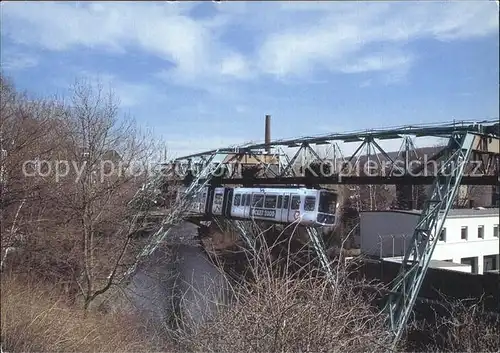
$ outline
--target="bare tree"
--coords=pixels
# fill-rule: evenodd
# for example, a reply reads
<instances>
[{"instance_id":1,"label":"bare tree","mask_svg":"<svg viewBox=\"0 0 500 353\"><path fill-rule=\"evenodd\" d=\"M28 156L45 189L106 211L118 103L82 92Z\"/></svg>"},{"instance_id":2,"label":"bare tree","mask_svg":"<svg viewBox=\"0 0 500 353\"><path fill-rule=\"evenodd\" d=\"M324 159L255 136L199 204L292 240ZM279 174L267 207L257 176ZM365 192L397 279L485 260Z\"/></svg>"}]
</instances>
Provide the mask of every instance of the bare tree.
<instances>
[{"instance_id":1,"label":"bare tree","mask_svg":"<svg viewBox=\"0 0 500 353\"><path fill-rule=\"evenodd\" d=\"M53 98L35 100L17 92L13 84L2 76L0 136L2 153L1 164L1 193L2 269L7 255L13 248L23 250L10 267L56 283L62 281L76 285L70 292L80 291L83 296L85 309L98 296L109 289L124 266L134 258L133 235L144 224L130 221L137 208L131 209L128 204L164 152L161 145L138 129L134 121L120 112L119 101L111 91L105 92L101 84L83 80L76 81L72 88L69 102Z\"/></svg>"},{"instance_id":2,"label":"bare tree","mask_svg":"<svg viewBox=\"0 0 500 353\"><path fill-rule=\"evenodd\" d=\"M105 92L102 85L80 79L71 88L72 96L66 110L66 117L58 129L59 134L67 142L64 168L60 172L66 192L60 198L72 220L72 231L77 235L82 273L78 281L86 310L95 298L109 289L112 285L129 254L131 242L137 225L130 222L131 212L128 205L139 186L146 178L157 149L151 137L141 133L132 119L126 116L120 116L119 101L111 91Z\"/></svg>"},{"instance_id":3,"label":"bare tree","mask_svg":"<svg viewBox=\"0 0 500 353\"><path fill-rule=\"evenodd\" d=\"M40 225L40 221L44 219L46 208L41 201L41 195L53 193L48 191L52 186L47 178L38 177L47 171L47 166L41 162L52 159L57 153L59 147L59 141L55 138L54 129L58 119L63 113L60 103L50 99L33 99L24 94L19 93L7 78L0 76L0 148L1 152L0 161L0 214L2 249L5 258L7 250L24 248L29 241L28 236L33 234Z\"/></svg>"}]
</instances>

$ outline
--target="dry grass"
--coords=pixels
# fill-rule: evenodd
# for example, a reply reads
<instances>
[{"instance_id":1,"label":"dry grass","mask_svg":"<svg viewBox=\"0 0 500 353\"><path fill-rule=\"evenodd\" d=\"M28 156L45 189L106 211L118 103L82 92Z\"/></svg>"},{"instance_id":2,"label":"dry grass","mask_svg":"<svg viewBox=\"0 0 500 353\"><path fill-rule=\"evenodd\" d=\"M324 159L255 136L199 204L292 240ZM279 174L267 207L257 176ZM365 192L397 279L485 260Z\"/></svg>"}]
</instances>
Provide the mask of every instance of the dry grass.
<instances>
[{"instance_id":1,"label":"dry grass","mask_svg":"<svg viewBox=\"0 0 500 353\"><path fill-rule=\"evenodd\" d=\"M237 288L233 288L234 300L229 306L219 306L220 310L199 326L192 327L180 338L185 351L200 352L328 352L363 351L387 352L390 336L384 325L384 315L371 305L374 292L366 293L358 286L348 279L348 269L337 267L335 287L323 278L310 272L307 276L299 278L277 270L277 264L269 258L269 249L263 249L251 259L250 271L252 279Z\"/></svg>"},{"instance_id":2,"label":"dry grass","mask_svg":"<svg viewBox=\"0 0 500 353\"><path fill-rule=\"evenodd\" d=\"M131 352L159 350L155 343L145 336L134 317L123 314L106 315L95 313L89 313L85 316L83 311L65 302L64 298L42 284L24 280L9 278L2 278L1 317L1 343L3 351L12 352Z\"/></svg>"},{"instance_id":3,"label":"dry grass","mask_svg":"<svg viewBox=\"0 0 500 353\"><path fill-rule=\"evenodd\" d=\"M285 351L318 352L338 352L347 350L358 351L386 351L388 334L384 329L382 318L372 311L370 307L355 294L343 292L346 297L334 294L328 287L316 284L313 279L299 281L280 279L267 279L262 278L246 293L239 295L237 303L202 326L189 340L188 346L191 351L226 352L281 352Z\"/></svg>"},{"instance_id":4,"label":"dry grass","mask_svg":"<svg viewBox=\"0 0 500 353\"><path fill-rule=\"evenodd\" d=\"M192 352L353 352L361 351L388 352L391 346L391 335L387 328L386 316L374 304L381 295L373 283L357 282L349 280L350 269L338 263L334 269L334 287L314 271L308 270L303 278L289 274L270 257L271 249L265 248L265 242L261 241L262 246L257 254L249 254L249 270L251 274L243 284L233 288L233 302L227 306L218 303L218 310L200 324L187 327L179 334L182 350ZM414 347L417 351L440 352L500 352L498 321L486 322L484 310L454 302L446 318L440 316L435 323L428 323L419 329L434 338L435 343L423 347L424 342L410 342L406 336L401 341L397 350L406 351ZM368 285L371 289L366 291Z\"/></svg>"},{"instance_id":5,"label":"dry grass","mask_svg":"<svg viewBox=\"0 0 500 353\"><path fill-rule=\"evenodd\" d=\"M305 276L299 278L277 270L278 264L269 257L269 249L261 248L259 253L249 255L249 279L241 285L232 287L234 297L231 303L219 305L219 310L206 317L206 321L186 327L176 336L180 340L175 344L167 338L159 339L158 332L154 333L140 326L138 318L130 314L115 312L106 314L90 312L85 315L79 307L69 302L65 294L55 291L53 286L11 276L2 278L1 319L1 346L3 351L12 352L149 352L153 351L172 352L353 352L363 351L388 352L390 345L390 335L386 328L385 317L372 303L377 292L372 290L368 293L362 288L368 283L354 282L348 279L349 269L340 265L335 268L335 283L333 287L323 278L311 271ZM419 350L431 352L500 352L499 329L495 322L487 323L480 307L454 303L446 318L440 317L436 323L418 328L434 336L435 343ZM408 346L403 340L401 351Z\"/></svg>"},{"instance_id":6,"label":"dry grass","mask_svg":"<svg viewBox=\"0 0 500 353\"><path fill-rule=\"evenodd\" d=\"M438 317L435 323L424 328L429 331L433 343L428 346L426 350L432 352L500 352L500 317L486 313L480 304L468 305L461 301L450 302L446 314Z\"/></svg>"}]
</instances>

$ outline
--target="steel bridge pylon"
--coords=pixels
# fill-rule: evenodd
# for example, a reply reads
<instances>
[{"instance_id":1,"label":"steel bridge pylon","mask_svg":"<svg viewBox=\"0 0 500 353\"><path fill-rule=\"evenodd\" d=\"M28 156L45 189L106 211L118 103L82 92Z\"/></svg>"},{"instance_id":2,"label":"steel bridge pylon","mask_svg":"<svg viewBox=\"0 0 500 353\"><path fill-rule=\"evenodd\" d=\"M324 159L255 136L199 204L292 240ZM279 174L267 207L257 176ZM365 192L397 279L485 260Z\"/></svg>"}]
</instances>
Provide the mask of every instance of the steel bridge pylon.
<instances>
[{"instance_id":1,"label":"steel bridge pylon","mask_svg":"<svg viewBox=\"0 0 500 353\"><path fill-rule=\"evenodd\" d=\"M320 264L330 284L335 288L334 274L326 252L326 248L323 241L318 228L310 227L305 227L310 243L318 258ZM233 229L239 233L245 243L251 251L254 256L259 252L257 248L258 244L255 234L256 231L260 233L261 229L256 229L253 219L245 221L241 220L224 220L226 224L229 224ZM214 220L222 230L222 223L220 219L215 218Z\"/></svg>"},{"instance_id":2,"label":"steel bridge pylon","mask_svg":"<svg viewBox=\"0 0 500 353\"><path fill-rule=\"evenodd\" d=\"M168 215L163 218L158 229L150 238L148 242L136 259L134 263L127 271L122 278L122 282L127 280L136 272L139 263L151 255L165 239L173 227L183 221L187 214L189 207L195 198L199 193L210 181L214 174L222 165L227 154L215 151L207 158L203 159L201 167L188 187L179 194L171 207ZM164 175L155 175L145 183L143 188L149 196L153 191L160 189L164 179ZM137 193L130 203L134 203L138 198L146 196ZM213 161L217 156L221 157L219 161ZM179 167L176 164L175 168Z\"/></svg>"},{"instance_id":3,"label":"steel bridge pylon","mask_svg":"<svg viewBox=\"0 0 500 353\"><path fill-rule=\"evenodd\" d=\"M430 198L426 203L415 229L408 248L406 251L400 271L395 281L386 305L386 309L389 315L391 329L394 335L393 348L396 347L404 331L429 265L435 247L444 223L456 197L465 168L471 155L476 139L480 135L473 133L456 133L451 136L448 145L448 152L454 151L444 162L438 172L434 182Z\"/></svg>"}]
</instances>

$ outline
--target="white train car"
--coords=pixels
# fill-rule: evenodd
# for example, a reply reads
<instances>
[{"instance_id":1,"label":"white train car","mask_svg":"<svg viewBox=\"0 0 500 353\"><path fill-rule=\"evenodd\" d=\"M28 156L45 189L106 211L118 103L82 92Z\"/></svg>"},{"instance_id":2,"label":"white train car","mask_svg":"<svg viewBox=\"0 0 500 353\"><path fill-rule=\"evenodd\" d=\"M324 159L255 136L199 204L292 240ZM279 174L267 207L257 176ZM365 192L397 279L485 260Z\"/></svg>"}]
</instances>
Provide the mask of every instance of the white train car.
<instances>
[{"instance_id":1,"label":"white train car","mask_svg":"<svg viewBox=\"0 0 500 353\"><path fill-rule=\"evenodd\" d=\"M231 197L230 218L237 219L252 219L268 221L280 223L292 223L296 222L306 226L335 226L337 223L338 198L336 193L324 189L290 188L234 188Z\"/></svg>"},{"instance_id":2,"label":"white train car","mask_svg":"<svg viewBox=\"0 0 500 353\"><path fill-rule=\"evenodd\" d=\"M189 208L190 212L208 217L213 216L221 216L229 219L252 220L259 220L286 224L293 223L298 223L305 226L322 227L336 227L339 221L339 203L337 193L323 189L291 188L239 188L213 187L207 186L202 189L192 202Z\"/></svg>"},{"instance_id":3,"label":"white train car","mask_svg":"<svg viewBox=\"0 0 500 353\"><path fill-rule=\"evenodd\" d=\"M188 211L198 214L202 214L206 213L206 208L208 200L209 192L208 188L203 188L202 191L197 194L194 199L191 203Z\"/></svg>"},{"instance_id":4,"label":"white train car","mask_svg":"<svg viewBox=\"0 0 500 353\"><path fill-rule=\"evenodd\" d=\"M195 214L205 214L207 210L207 203L210 196L210 192L209 187L205 187L197 194L196 194L189 204L187 210L189 212ZM175 198L177 202L181 202L180 201L187 189L187 187L179 187Z\"/></svg>"}]
</instances>

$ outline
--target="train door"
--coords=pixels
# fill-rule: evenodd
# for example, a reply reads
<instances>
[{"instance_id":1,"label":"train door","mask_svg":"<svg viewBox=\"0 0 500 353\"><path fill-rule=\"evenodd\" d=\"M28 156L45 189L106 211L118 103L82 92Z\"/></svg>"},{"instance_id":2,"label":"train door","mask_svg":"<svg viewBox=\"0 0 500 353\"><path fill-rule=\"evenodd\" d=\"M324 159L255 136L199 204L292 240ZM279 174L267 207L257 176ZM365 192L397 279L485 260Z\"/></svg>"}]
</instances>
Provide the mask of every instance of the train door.
<instances>
[{"instance_id":1,"label":"train door","mask_svg":"<svg viewBox=\"0 0 500 353\"><path fill-rule=\"evenodd\" d=\"M301 211L300 213L301 198L299 194L290 194L290 199L288 213L288 222L294 222L298 219L300 218Z\"/></svg>"},{"instance_id":2,"label":"train door","mask_svg":"<svg viewBox=\"0 0 500 353\"><path fill-rule=\"evenodd\" d=\"M214 193L212 208L212 214L222 216L223 214L223 208L224 192L224 188L215 188Z\"/></svg>"},{"instance_id":3,"label":"train door","mask_svg":"<svg viewBox=\"0 0 500 353\"><path fill-rule=\"evenodd\" d=\"M248 192L247 192L242 195L242 201L243 217L247 219L250 218L250 214L251 202L252 194Z\"/></svg>"},{"instance_id":4,"label":"train door","mask_svg":"<svg viewBox=\"0 0 500 353\"><path fill-rule=\"evenodd\" d=\"M224 195L224 209L223 213L225 217L229 219L231 216L231 209L233 202L234 189L230 188L225 188Z\"/></svg>"},{"instance_id":5,"label":"train door","mask_svg":"<svg viewBox=\"0 0 500 353\"><path fill-rule=\"evenodd\" d=\"M282 215L283 211L282 207L283 201L283 195L281 194L279 195L277 195L277 199L275 220L278 222L282 222Z\"/></svg>"},{"instance_id":6,"label":"train door","mask_svg":"<svg viewBox=\"0 0 500 353\"><path fill-rule=\"evenodd\" d=\"M251 202L249 214L249 218L251 219L255 217L256 218L261 219L261 218L260 214L263 213L264 209L263 210L264 204L264 193L258 192L251 194L252 198L251 197Z\"/></svg>"},{"instance_id":7,"label":"train door","mask_svg":"<svg viewBox=\"0 0 500 353\"><path fill-rule=\"evenodd\" d=\"M278 215L277 203L278 199L278 195L274 194L265 194L264 203L264 209L262 213L262 218L268 219L274 221L279 220Z\"/></svg>"},{"instance_id":8,"label":"train door","mask_svg":"<svg viewBox=\"0 0 500 353\"><path fill-rule=\"evenodd\" d=\"M202 191L201 211L202 214L207 215L208 215L208 206L209 198L209 189L208 187L204 187Z\"/></svg>"},{"instance_id":9,"label":"train door","mask_svg":"<svg viewBox=\"0 0 500 353\"><path fill-rule=\"evenodd\" d=\"M278 201L278 207L281 208L281 211L278 219L282 222L287 223L288 221L289 208L290 200L290 193L286 193L281 196L281 202L279 198Z\"/></svg>"},{"instance_id":10,"label":"train door","mask_svg":"<svg viewBox=\"0 0 500 353\"><path fill-rule=\"evenodd\" d=\"M244 216L246 195L243 193L239 192L235 192L233 197L232 199L231 212L231 216L235 218L243 218Z\"/></svg>"}]
</instances>

